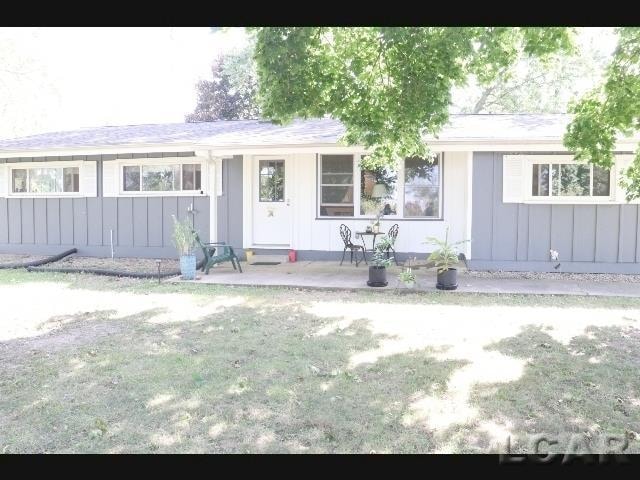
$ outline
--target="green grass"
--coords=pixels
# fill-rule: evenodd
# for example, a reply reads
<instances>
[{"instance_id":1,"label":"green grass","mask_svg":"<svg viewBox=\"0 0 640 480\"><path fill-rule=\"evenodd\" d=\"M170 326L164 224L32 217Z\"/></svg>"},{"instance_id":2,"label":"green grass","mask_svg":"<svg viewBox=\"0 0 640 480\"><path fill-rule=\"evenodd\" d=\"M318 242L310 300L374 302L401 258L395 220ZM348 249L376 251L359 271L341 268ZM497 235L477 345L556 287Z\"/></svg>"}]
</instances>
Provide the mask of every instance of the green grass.
<instances>
[{"instance_id":1,"label":"green grass","mask_svg":"<svg viewBox=\"0 0 640 480\"><path fill-rule=\"evenodd\" d=\"M448 292L396 295L392 292L367 291L343 293L290 289L156 283L152 281L0 270L0 297L6 310L0 326L0 451L7 453L32 452L399 452L482 452L498 450L509 433L514 451L527 451L527 438L539 432L562 440L554 448L562 450L571 435L582 435L596 444L603 434L629 434L631 451L640 451L634 432L640 432L640 382L636 379L640 360L640 300L631 298L460 294ZM27 293L35 301L18 303L18 297ZM51 313L37 304L49 301Z\"/></svg>"}]
</instances>

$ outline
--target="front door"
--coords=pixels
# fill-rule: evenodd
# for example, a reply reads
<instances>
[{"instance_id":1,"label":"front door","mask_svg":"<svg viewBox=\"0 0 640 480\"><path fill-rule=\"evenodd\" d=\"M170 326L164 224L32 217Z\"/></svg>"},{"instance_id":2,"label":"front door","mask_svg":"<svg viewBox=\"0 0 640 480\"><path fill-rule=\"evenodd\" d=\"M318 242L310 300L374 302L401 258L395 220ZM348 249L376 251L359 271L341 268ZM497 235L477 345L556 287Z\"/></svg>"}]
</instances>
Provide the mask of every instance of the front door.
<instances>
[{"instance_id":1,"label":"front door","mask_svg":"<svg viewBox=\"0 0 640 480\"><path fill-rule=\"evenodd\" d=\"M271 157L267 158L255 158L253 164L253 201L254 205L253 214L253 243L257 245L280 247L289 247L291 242L291 212L289 199L288 184L287 160L283 158Z\"/></svg>"}]
</instances>

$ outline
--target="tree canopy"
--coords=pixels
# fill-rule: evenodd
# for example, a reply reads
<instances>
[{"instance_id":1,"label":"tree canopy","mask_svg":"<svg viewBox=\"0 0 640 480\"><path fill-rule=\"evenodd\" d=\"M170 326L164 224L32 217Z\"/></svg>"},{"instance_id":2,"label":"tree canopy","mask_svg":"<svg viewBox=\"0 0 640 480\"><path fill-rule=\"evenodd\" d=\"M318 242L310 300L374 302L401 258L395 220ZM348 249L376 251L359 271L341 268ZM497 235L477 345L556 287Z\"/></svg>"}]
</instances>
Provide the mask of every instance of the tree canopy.
<instances>
[{"instance_id":1,"label":"tree canopy","mask_svg":"<svg viewBox=\"0 0 640 480\"><path fill-rule=\"evenodd\" d=\"M617 29L619 40L611 62L606 71L606 75L602 84L571 106L570 111L576 114L568 129L564 142L568 149L575 152L576 158L584 160L605 168L612 168L614 160L614 151L617 137L630 135L640 130L640 27L625 27ZM640 150L636 149L636 154L632 165L626 170L621 183L627 192L627 199L631 200L640 197Z\"/></svg>"},{"instance_id":2,"label":"tree canopy","mask_svg":"<svg viewBox=\"0 0 640 480\"><path fill-rule=\"evenodd\" d=\"M257 82L255 66L253 60L253 44L241 51L221 56L212 64L212 80L201 80L197 85L198 95L197 104L194 112L187 115L184 119L188 122L247 119L258 118L261 113L256 100Z\"/></svg>"},{"instance_id":3,"label":"tree canopy","mask_svg":"<svg viewBox=\"0 0 640 480\"><path fill-rule=\"evenodd\" d=\"M575 55L567 55L561 52L543 60L535 57L524 56L513 65L500 72L492 82L481 86L472 77L467 85L453 89L452 113L565 113L570 100L580 97L601 82L603 74L610 58L599 45L600 37L591 36L579 39L581 44Z\"/></svg>"},{"instance_id":4,"label":"tree canopy","mask_svg":"<svg viewBox=\"0 0 640 480\"><path fill-rule=\"evenodd\" d=\"M339 119L346 127L345 141L350 144L361 144L374 150L369 161L378 164L392 163L396 158L427 154L428 150L423 140L425 134L436 135L447 122L453 87L463 85L471 75L482 85L487 85L524 55L545 59L558 52L570 52L573 48L573 28L502 27L261 27L252 29L256 34L256 49L255 56L259 81L258 96L263 116L283 124L297 117L303 118L329 116Z\"/></svg>"}]
</instances>

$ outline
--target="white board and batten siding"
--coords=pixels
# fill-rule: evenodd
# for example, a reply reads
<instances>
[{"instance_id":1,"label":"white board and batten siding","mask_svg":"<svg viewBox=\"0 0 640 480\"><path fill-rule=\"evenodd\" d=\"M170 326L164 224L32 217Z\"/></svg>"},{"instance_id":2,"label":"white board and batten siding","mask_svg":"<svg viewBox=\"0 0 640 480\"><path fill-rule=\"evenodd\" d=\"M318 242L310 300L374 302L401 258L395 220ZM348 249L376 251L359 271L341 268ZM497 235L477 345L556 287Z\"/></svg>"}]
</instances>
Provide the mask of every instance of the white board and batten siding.
<instances>
[{"instance_id":1,"label":"white board and batten siding","mask_svg":"<svg viewBox=\"0 0 640 480\"><path fill-rule=\"evenodd\" d=\"M433 236L443 238L448 226L450 241L456 241L469 238L471 217L470 212L472 155L468 152L448 152L444 154L443 199L443 220L425 220L393 218L382 218L381 223L381 230L386 232L394 223L400 224L396 247L397 252L429 252L434 248L424 243L426 237ZM293 175L290 188L292 227L290 248L298 250L331 251L343 251L343 245L339 232L339 225L345 223L352 231L363 230L372 223L370 218L318 218L317 156L313 153L286 154L287 164L294 168L287 167L287 175ZM253 185L250 178L253 162L253 155L244 155L244 248L258 247L253 241L251 214L251 209L253 192L246 186ZM370 246L371 240L367 238L367 245ZM466 245L462 250L469 250Z\"/></svg>"},{"instance_id":2,"label":"white board and batten siding","mask_svg":"<svg viewBox=\"0 0 640 480\"><path fill-rule=\"evenodd\" d=\"M602 203L613 204L640 203L640 199L626 203L624 190L620 185L619 181L624 170L630 166L635 156L626 154L616 155L615 164L611 177L611 183L612 193L610 197L604 198L588 198L583 202L574 198L567 202L561 197L539 197L534 200L530 196L531 176L529 170L532 162L541 163L560 163L573 161L573 156L569 154L538 155L534 154L518 154L514 155L503 155L503 172L502 199L503 203Z\"/></svg>"}]
</instances>

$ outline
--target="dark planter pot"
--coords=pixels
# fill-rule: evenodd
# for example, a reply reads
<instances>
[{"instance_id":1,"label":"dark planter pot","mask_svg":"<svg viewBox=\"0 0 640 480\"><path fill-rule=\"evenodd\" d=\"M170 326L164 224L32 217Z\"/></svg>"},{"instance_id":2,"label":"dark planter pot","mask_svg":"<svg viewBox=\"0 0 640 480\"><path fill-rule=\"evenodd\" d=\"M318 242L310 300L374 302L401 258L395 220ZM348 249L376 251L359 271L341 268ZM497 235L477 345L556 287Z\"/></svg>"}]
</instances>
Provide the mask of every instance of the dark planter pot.
<instances>
[{"instance_id":1,"label":"dark planter pot","mask_svg":"<svg viewBox=\"0 0 640 480\"><path fill-rule=\"evenodd\" d=\"M457 271L455 268L451 268L443 272L437 274L437 281L436 288L443 290L454 290L458 288L457 279Z\"/></svg>"},{"instance_id":2,"label":"dark planter pot","mask_svg":"<svg viewBox=\"0 0 640 480\"><path fill-rule=\"evenodd\" d=\"M388 284L387 280L386 271L386 267L369 266L369 280L367 281L367 285L373 287L384 287Z\"/></svg>"}]
</instances>

